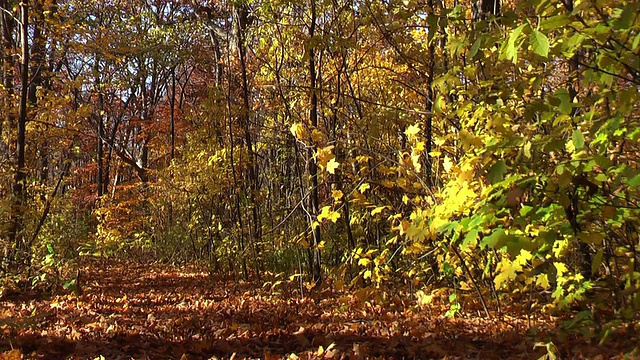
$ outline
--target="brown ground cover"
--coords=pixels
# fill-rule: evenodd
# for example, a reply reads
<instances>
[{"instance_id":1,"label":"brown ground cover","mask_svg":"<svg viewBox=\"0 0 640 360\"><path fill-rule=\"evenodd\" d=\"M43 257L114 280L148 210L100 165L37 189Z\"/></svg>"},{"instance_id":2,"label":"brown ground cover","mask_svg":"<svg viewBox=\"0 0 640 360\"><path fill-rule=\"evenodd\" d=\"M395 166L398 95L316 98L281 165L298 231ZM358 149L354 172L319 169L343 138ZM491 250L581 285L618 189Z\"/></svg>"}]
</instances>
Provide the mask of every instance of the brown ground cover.
<instances>
[{"instance_id":1,"label":"brown ground cover","mask_svg":"<svg viewBox=\"0 0 640 360\"><path fill-rule=\"evenodd\" d=\"M552 320L536 318L534 330L525 316L488 319L476 311L464 312L455 319L445 318L446 302L435 300L427 307L418 307L401 292L382 306L354 294L325 287L306 297L300 297L292 285L264 286L249 282L225 280L191 269L181 269L159 265L144 265L122 262L90 261L82 267L82 293L48 296L32 293L21 293L6 297L0 301L0 359L112 359L203 359L216 358L309 359L330 358L337 359L386 358L409 359L443 358L450 359L537 359L550 353L544 345L552 341L560 358L632 358L639 339L632 331L621 331L609 337L603 344L575 334L561 334Z\"/></svg>"}]
</instances>

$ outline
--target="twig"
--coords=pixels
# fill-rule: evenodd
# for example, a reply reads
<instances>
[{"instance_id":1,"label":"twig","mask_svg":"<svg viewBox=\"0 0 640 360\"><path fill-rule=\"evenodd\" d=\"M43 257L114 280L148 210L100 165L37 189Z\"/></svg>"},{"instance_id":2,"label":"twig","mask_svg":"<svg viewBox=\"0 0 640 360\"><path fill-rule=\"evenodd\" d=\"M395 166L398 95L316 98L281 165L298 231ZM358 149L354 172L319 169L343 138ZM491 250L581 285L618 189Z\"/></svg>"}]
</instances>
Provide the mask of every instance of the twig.
<instances>
[{"instance_id":1,"label":"twig","mask_svg":"<svg viewBox=\"0 0 640 360\"><path fill-rule=\"evenodd\" d=\"M479 299L488 318L490 319L492 318L485 301L481 291L478 285L461 255L455 245L450 246L454 252L461 262L463 267L465 271L469 277L477 293L478 293Z\"/></svg>"}]
</instances>

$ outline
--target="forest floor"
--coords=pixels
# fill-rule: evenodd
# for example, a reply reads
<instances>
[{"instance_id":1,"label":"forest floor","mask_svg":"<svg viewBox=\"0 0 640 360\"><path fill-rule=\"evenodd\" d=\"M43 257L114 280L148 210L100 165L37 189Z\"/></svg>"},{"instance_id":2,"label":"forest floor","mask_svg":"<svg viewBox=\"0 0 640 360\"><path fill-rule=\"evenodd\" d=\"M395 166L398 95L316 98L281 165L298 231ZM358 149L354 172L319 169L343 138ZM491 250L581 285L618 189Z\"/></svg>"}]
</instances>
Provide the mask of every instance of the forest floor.
<instances>
[{"instance_id":1,"label":"forest floor","mask_svg":"<svg viewBox=\"0 0 640 360\"><path fill-rule=\"evenodd\" d=\"M90 261L82 267L82 294L45 296L33 293L20 293L0 299L0 359L206 359L210 358L315 359L413 358L478 359L536 359L552 353L561 358L633 358L638 349L638 335L622 330L611 336L603 344L575 335L562 334L556 325L563 320L535 319L533 325L526 315L488 319L476 310L462 313L452 319L446 318L447 302L435 299L426 307L415 306L408 294L398 296L383 307L361 299L362 295L339 291L325 287L302 299L289 283L281 286L262 286L249 282L222 280L201 272L158 265L142 265L135 263Z\"/></svg>"}]
</instances>

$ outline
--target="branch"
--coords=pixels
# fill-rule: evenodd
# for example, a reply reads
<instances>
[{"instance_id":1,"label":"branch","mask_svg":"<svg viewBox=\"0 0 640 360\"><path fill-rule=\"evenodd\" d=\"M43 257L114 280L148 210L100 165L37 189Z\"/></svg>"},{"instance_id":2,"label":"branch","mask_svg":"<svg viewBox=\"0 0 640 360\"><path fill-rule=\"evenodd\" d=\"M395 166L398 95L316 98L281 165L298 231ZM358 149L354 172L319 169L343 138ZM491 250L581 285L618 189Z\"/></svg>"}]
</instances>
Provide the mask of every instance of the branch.
<instances>
[{"instance_id":1,"label":"branch","mask_svg":"<svg viewBox=\"0 0 640 360\"><path fill-rule=\"evenodd\" d=\"M4 12L9 15L12 19L20 25L22 26L22 22L16 17L14 16L12 12L11 12L5 8L0 6L0 12Z\"/></svg>"}]
</instances>

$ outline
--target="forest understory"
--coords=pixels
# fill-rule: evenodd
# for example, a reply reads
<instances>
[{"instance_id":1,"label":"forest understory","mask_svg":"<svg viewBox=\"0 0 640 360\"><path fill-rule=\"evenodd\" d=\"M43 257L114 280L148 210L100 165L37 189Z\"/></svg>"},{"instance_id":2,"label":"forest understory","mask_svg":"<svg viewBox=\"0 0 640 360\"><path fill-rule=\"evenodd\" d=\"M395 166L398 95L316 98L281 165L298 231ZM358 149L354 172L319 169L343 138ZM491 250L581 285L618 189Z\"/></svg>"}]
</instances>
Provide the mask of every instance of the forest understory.
<instances>
[{"instance_id":1,"label":"forest understory","mask_svg":"<svg viewBox=\"0 0 640 360\"><path fill-rule=\"evenodd\" d=\"M0 0L0 360L9 359L389 358L508 359L638 358L640 320L640 0Z\"/></svg>"},{"instance_id":2,"label":"forest understory","mask_svg":"<svg viewBox=\"0 0 640 360\"><path fill-rule=\"evenodd\" d=\"M445 316L449 306L446 295L420 306L407 289L397 288L388 299L368 299L358 292L339 290L328 284L301 297L295 282L261 283L223 279L192 267L182 268L161 264L86 259L81 262L79 287L76 291L57 294L11 291L5 289L0 316L0 359L215 359L220 358L303 359L427 359L629 359L638 358L638 334L631 329L620 328L605 339L582 328L583 335L571 331L571 317L555 318L527 313L514 302L504 312L512 315L492 314L493 318L483 316L480 305L466 302L457 318Z\"/></svg>"}]
</instances>

